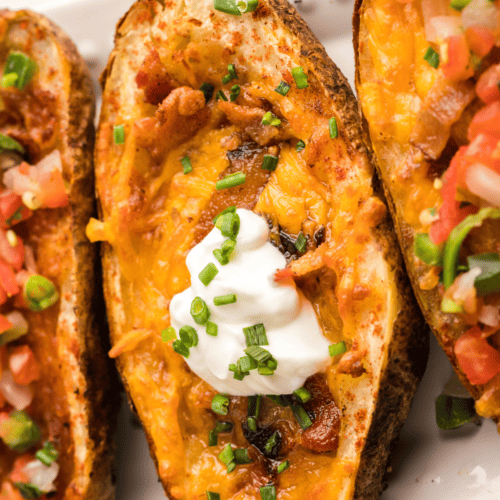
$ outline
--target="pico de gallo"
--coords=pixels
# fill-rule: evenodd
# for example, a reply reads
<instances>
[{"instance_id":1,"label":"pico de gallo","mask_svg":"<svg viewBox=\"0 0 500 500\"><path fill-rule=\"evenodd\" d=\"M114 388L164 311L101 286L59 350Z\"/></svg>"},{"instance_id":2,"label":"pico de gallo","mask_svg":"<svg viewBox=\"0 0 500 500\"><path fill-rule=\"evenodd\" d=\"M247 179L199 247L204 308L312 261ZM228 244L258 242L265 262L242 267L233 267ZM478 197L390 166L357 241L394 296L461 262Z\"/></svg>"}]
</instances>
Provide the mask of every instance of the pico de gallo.
<instances>
[{"instance_id":1,"label":"pico de gallo","mask_svg":"<svg viewBox=\"0 0 500 500\"><path fill-rule=\"evenodd\" d=\"M52 151L35 164L30 164L28 147L22 137L15 137L15 131L12 135L0 133L0 414L0 500L15 500L41 498L56 490L54 482L59 472L57 443L44 439L41 424L33 415L32 404L37 397L33 384L41 378L40 365L43 360L37 359L30 345L30 325L28 321L29 311L40 312L55 305L59 297L57 288L49 279L37 273L36 255L34 249L22 241L30 227L30 219L35 211L42 209L51 209L68 205L68 197L63 180L61 156L58 150ZM36 80L37 67L35 62L22 52L11 51L7 59L0 82L0 100L8 94L22 98L23 93L29 92L32 80Z\"/></svg>"},{"instance_id":2,"label":"pico de gallo","mask_svg":"<svg viewBox=\"0 0 500 500\"><path fill-rule=\"evenodd\" d=\"M441 73L445 80L459 84L466 81L475 85L475 93L460 117L459 124L463 126L465 139L454 155L449 166L442 176L434 180L434 187L439 189L441 198L437 204L420 213L420 221L427 231L416 234L414 250L417 257L433 268L433 284L426 280L420 284L423 289L438 287L441 292L441 311L459 316L466 326L465 330L455 342L453 348L457 362L471 384L477 386L487 384L500 374L500 240L498 236L498 220L500 216L500 2L488 0L452 0L427 2L423 0L422 5L426 37L429 47L423 58Z\"/></svg>"}]
</instances>

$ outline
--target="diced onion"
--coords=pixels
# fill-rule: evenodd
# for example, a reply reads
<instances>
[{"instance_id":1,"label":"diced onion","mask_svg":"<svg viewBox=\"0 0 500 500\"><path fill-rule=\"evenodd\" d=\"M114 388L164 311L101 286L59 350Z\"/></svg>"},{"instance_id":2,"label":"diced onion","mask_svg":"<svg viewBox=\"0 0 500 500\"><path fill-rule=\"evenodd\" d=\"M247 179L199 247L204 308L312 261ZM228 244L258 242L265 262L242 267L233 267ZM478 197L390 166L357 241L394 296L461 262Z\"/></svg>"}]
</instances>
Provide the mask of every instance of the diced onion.
<instances>
[{"instance_id":1,"label":"diced onion","mask_svg":"<svg viewBox=\"0 0 500 500\"><path fill-rule=\"evenodd\" d=\"M489 0L472 0L470 4L463 9L461 15L463 28L466 30L471 27L477 25L489 28L493 31L498 30L499 18L499 11L495 4Z\"/></svg>"},{"instance_id":2,"label":"diced onion","mask_svg":"<svg viewBox=\"0 0 500 500\"><path fill-rule=\"evenodd\" d=\"M475 279L482 273L482 268L476 267L457 277L453 285L452 300L460 305L463 305L465 311L471 314L476 312L476 290L474 286Z\"/></svg>"},{"instance_id":3,"label":"diced onion","mask_svg":"<svg viewBox=\"0 0 500 500\"><path fill-rule=\"evenodd\" d=\"M461 18L458 16L435 16L425 22L425 33L427 41L437 43L441 43L449 37L463 34L462 33L461 28Z\"/></svg>"},{"instance_id":4,"label":"diced onion","mask_svg":"<svg viewBox=\"0 0 500 500\"><path fill-rule=\"evenodd\" d=\"M496 207L500 207L500 175L484 165L476 162L467 169L465 176L466 185L470 192L478 196L492 205Z\"/></svg>"},{"instance_id":5,"label":"diced onion","mask_svg":"<svg viewBox=\"0 0 500 500\"><path fill-rule=\"evenodd\" d=\"M29 406L33 399L33 394L29 386L23 386L14 382L13 375L9 370L2 371L2 376L0 380L0 391L3 395L6 401L17 410L23 410Z\"/></svg>"},{"instance_id":6,"label":"diced onion","mask_svg":"<svg viewBox=\"0 0 500 500\"><path fill-rule=\"evenodd\" d=\"M481 310L480 314L478 318L478 321L487 326L493 327L495 328L500 326L500 312L499 307L491 305L484 305Z\"/></svg>"},{"instance_id":7,"label":"diced onion","mask_svg":"<svg viewBox=\"0 0 500 500\"><path fill-rule=\"evenodd\" d=\"M59 472L59 465L55 461L49 466L47 466L38 460L33 460L25 465L22 472L28 477L29 482L39 488L42 492L47 493L56 490L55 485L53 484Z\"/></svg>"}]
</instances>

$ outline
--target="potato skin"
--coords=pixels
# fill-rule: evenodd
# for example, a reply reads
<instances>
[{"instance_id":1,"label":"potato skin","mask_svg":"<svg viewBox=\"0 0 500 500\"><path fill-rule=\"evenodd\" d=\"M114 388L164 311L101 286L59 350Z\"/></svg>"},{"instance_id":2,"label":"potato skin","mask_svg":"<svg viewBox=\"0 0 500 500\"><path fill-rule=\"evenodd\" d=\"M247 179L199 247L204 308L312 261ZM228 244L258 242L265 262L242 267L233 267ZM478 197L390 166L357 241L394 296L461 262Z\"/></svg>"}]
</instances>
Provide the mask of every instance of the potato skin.
<instances>
[{"instance_id":1,"label":"potato skin","mask_svg":"<svg viewBox=\"0 0 500 500\"><path fill-rule=\"evenodd\" d=\"M57 497L67 500L107 500L115 497L112 477L114 452L113 438L118 400L114 374L105 354L106 342L103 301L100 286L100 266L96 264L96 249L85 236L85 227L95 208L93 160L95 101L93 85L88 68L73 43L64 31L44 16L28 10L14 11L0 10L0 21L2 28L18 23L26 23L27 37L34 35L44 38L58 54L62 64L59 76L68 86L65 104L57 117L59 122L57 144L63 155L63 175L69 182L69 206L52 214L36 214L34 218L37 229L37 237L48 237L55 242L60 242L65 248L57 250L68 256L68 269L59 269L58 274L61 296L56 331L46 332L58 337L58 364L64 379L74 455L73 477L67 479L68 487L64 493L58 492ZM44 264L37 261L40 273L44 275Z\"/></svg>"},{"instance_id":2,"label":"potato skin","mask_svg":"<svg viewBox=\"0 0 500 500\"><path fill-rule=\"evenodd\" d=\"M393 336L389 348L391 354L380 384L379 396L368 436L361 455L361 462L355 483L354 498L361 500L377 499L382 492L392 444L396 438L408 414L413 397L426 365L428 349L428 338L425 324L415 304L413 294L404 269L391 220L388 215L373 232L379 245L384 251L385 258L396 272L399 291L396 319L393 326ZM345 131L352 149L365 155L367 151L363 140L357 103L346 79L331 60L320 43L306 24L287 0L261 0L259 9L266 9L264 16L271 15L277 24L293 34L299 45L301 55L310 61L321 87L321 93L325 93L335 104L345 126ZM120 269L118 259L109 243L104 243L102 249L104 277L104 288L112 334L118 328L114 319L124 314L116 290L120 282ZM117 363L132 409L135 410L127 381L123 374L123 360L119 356ZM114 52L100 80L104 90L116 56ZM155 444L147 427L143 425L149 443L151 455L160 473L156 456ZM134 4L118 25L118 30L125 22L127 17L144 2ZM377 195L383 199L382 189L378 184L375 189ZM169 482L161 478L166 491L170 491ZM258 10L254 16L260 15Z\"/></svg>"}]
</instances>

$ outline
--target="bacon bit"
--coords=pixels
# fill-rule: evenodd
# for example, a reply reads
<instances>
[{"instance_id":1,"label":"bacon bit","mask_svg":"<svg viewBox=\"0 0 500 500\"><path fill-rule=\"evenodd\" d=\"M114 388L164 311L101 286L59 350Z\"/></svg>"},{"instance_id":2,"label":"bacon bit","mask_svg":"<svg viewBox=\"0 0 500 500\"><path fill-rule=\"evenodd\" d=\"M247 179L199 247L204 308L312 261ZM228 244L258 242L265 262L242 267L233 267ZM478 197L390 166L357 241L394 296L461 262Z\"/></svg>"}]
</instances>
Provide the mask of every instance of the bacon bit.
<instances>
[{"instance_id":1,"label":"bacon bit","mask_svg":"<svg viewBox=\"0 0 500 500\"><path fill-rule=\"evenodd\" d=\"M361 350L359 347L358 341L354 339L351 350L344 354L340 360L337 368L337 372L341 374L347 374L354 378L357 378L363 375L366 371L362 363L362 361L367 351L365 350Z\"/></svg>"},{"instance_id":2,"label":"bacon bit","mask_svg":"<svg viewBox=\"0 0 500 500\"><path fill-rule=\"evenodd\" d=\"M370 197L363 205L359 212L359 220L368 227L374 227L378 225L382 221L386 214L387 210L386 206L379 198L375 197Z\"/></svg>"},{"instance_id":3,"label":"bacon bit","mask_svg":"<svg viewBox=\"0 0 500 500\"><path fill-rule=\"evenodd\" d=\"M291 268L289 267L283 269L277 270L274 276L274 278L275 282L279 282L285 280L294 276L294 274Z\"/></svg>"},{"instance_id":4,"label":"bacon bit","mask_svg":"<svg viewBox=\"0 0 500 500\"><path fill-rule=\"evenodd\" d=\"M27 385L40 378L40 366L36 360L33 352L28 345L13 347L10 352L9 361L9 366L15 382L21 385Z\"/></svg>"},{"instance_id":5,"label":"bacon bit","mask_svg":"<svg viewBox=\"0 0 500 500\"><path fill-rule=\"evenodd\" d=\"M194 135L209 120L210 110L205 105L205 98L203 92L187 87L179 87L172 91L161 104L153 117L141 119L133 125L138 146L149 150L156 161L160 161L166 150L170 149L179 143Z\"/></svg>"},{"instance_id":6,"label":"bacon bit","mask_svg":"<svg viewBox=\"0 0 500 500\"><path fill-rule=\"evenodd\" d=\"M121 354L133 350L141 342L147 339L156 332L155 330L143 329L136 329L138 330L133 330L124 335L113 347L108 354L110 358L116 358Z\"/></svg>"},{"instance_id":7,"label":"bacon bit","mask_svg":"<svg viewBox=\"0 0 500 500\"><path fill-rule=\"evenodd\" d=\"M174 89L176 85L173 79L168 73L161 61L159 54L154 48L145 58L136 76L136 83L139 89L144 89L144 102L156 105L160 104Z\"/></svg>"}]
</instances>

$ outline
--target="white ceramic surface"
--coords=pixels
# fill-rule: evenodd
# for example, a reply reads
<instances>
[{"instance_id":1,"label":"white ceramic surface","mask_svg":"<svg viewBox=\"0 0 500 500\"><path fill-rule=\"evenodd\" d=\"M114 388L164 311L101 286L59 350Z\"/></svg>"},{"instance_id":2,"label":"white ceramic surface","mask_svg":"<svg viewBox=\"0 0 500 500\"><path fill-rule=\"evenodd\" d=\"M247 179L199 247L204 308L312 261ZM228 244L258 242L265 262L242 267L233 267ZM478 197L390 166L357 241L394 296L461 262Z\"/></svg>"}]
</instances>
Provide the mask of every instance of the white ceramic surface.
<instances>
[{"instance_id":1,"label":"white ceramic surface","mask_svg":"<svg viewBox=\"0 0 500 500\"><path fill-rule=\"evenodd\" d=\"M394 455L389 486L380 500L500 500L500 437L493 422L484 422L479 428L471 424L462 430L446 432L437 429L434 416L434 401L452 374L452 368L432 337L429 364ZM111 49L115 25L130 4L130 0L2 0L1 6L15 9L27 7L45 13L68 32L90 64L96 79L102 70ZM166 498L158 481L142 430L132 425L132 416L124 404L120 415L118 445L118 477L117 500L160 500ZM354 69L351 23L353 0L303 0L298 9L316 34L322 41L331 56L353 85Z\"/></svg>"}]
</instances>

